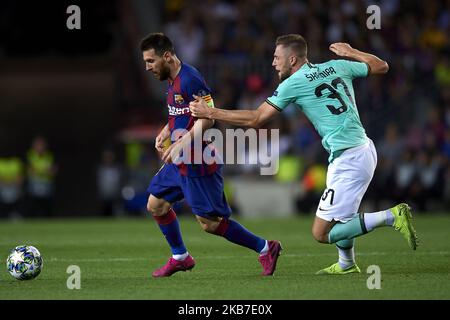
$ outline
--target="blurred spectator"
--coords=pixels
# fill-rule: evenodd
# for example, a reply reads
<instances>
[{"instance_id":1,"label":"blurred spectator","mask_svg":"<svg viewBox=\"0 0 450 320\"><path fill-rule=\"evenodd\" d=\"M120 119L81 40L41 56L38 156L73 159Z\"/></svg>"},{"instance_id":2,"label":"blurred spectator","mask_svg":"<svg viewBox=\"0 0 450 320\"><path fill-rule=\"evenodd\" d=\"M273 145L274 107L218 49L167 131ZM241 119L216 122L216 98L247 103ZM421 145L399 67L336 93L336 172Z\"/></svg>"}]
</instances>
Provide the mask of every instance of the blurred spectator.
<instances>
[{"instance_id":1,"label":"blurred spectator","mask_svg":"<svg viewBox=\"0 0 450 320\"><path fill-rule=\"evenodd\" d=\"M23 196L24 166L21 159L17 157L0 157L0 217L17 218L21 218L22 216L21 208Z\"/></svg>"},{"instance_id":2,"label":"blurred spectator","mask_svg":"<svg viewBox=\"0 0 450 320\"><path fill-rule=\"evenodd\" d=\"M297 197L296 205L298 213L308 214L315 213L318 204L321 196L326 188L326 175L327 169L325 165L319 164L311 164L306 170L300 183L301 184L300 188L302 191L298 198Z\"/></svg>"},{"instance_id":3,"label":"blurred spectator","mask_svg":"<svg viewBox=\"0 0 450 320\"><path fill-rule=\"evenodd\" d=\"M436 64L435 71L436 80L438 84L444 87L446 86L450 86L450 71L449 56L450 52L444 54L441 61L440 61Z\"/></svg>"},{"instance_id":4,"label":"blurred spectator","mask_svg":"<svg viewBox=\"0 0 450 320\"><path fill-rule=\"evenodd\" d=\"M101 201L101 212L103 216L110 216L117 215L120 211L120 197L122 173L120 166L116 162L116 156L112 150L107 149L102 152L101 158L101 162L97 170L97 183L100 201Z\"/></svg>"},{"instance_id":5,"label":"blurred spectator","mask_svg":"<svg viewBox=\"0 0 450 320\"><path fill-rule=\"evenodd\" d=\"M148 195L146 190L151 179L151 175L154 173L150 154L149 149L154 150L149 145L136 141L130 141L125 144L125 162L126 166L125 170L124 185L122 189L122 196L125 202L124 204L126 212L133 214L146 214L146 208Z\"/></svg>"},{"instance_id":6,"label":"blurred spectator","mask_svg":"<svg viewBox=\"0 0 450 320\"><path fill-rule=\"evenodd\" d=\"M257 74L250 74L246 79L245 84L245 88L237 104L237 109L253 109L260 105L262 101L263 101L269 96L269 92L265 89L263 79Z\"/></svg>"},{"instance_id":7,"label":"blurred spectator","mask_svg":"<svg viewBox=\"0 0 450 320\"><path fill-rule=\"evenodd\" d=\"M418 174L421 191L415 198L417 202L418 206L421 211L425 211L430 208L429 205L434 205L433 201L442 198L444 182L443 180L444 176L441 157L435 154L424 151L421 151L418 156Z\"/></svg>"},{"instance_id":8,"label":"blurred spectator","mask_svg":"<svg viewBox=\"0 0 450 320\"><path fill-rule=\"evenodd\" d=\"M446 160L450 160L450 128L445 131L444 140L442 144L442 151L443 155L448 159Z\"/></svg>"},{"instance_id":9,"label":"blurred spectator","mask_svg":"<svg viewBox=\"0 0 450 320\"><path fill-rule=\"evenodd\" d=\"M201 49L202 51L204 34L202 29L197 26L196 13L193 9L187 9L180 18L166 25L165 32L177 46L175 50L182 60L190 64L196 65L200 57Z\"/></svg>"},{"instance_id":10,"label":"blurred spectator","mask_svg":"<svg viewBox=\"0 0 450 320\"><path fill-rule=\"evenodd\" d=\"M38 136L33 139L31 148L27 153L27 184L28 206L28 211L30 216L49 216L53 215L54 197L54 180L57 169L54 159L53 153L48 149L46 137Z\"/></svg>"},{"instance_id":11,"label":"blurred spectator","mask_svg":"<svg viewBox=\"0 0 450 320\"><path fill-rule=\"evenodd\" d=\"M290 152L281 156L280 155L279 164L279 168L275 178L276 182L285 183L297 182L299 179L301 174L303 174L303 159L300 157Z\"/></svg>"},{"instance_id":12,"label":"blurred spectator","mask_svg":"<svg viewBox=\"0 0 450 320\"><path fill-rule=\"evenodd\" d=\"M301 112L298 116L295 129L293 129L294 139L294 147L296 151L300 154L310 157L316 157L316 147L315 149L316 142L318 142L320 138L314 129L311 123L307 120L306 116Z\"/></svg>"},{"instance_id":13,"label":"blurred spectator","mask_svg":"<svg viewBox=\"0 0 450 320\"><path fill-rule=\"evenodd\" d=\"M401 160L397 164L394 171L395 187L393 191L395 195L396 202L407 201L411 201L411 196L413 192L412 188L418 175L418 167L414 157L414 153L411 149L407 149L402 155Z\"/></svg>"},{"instance_id":14,"label":"blurred spectator","mask_svg":"<svg viewBox=\"0 0 450 320\"><path fill-rule=\"evenodd\" d=\"M378 144L377 149L378 157L383 159L385 163L384 166L385 170L392 171L394 166L401 157L403 150L404 146L404 142L400 138L398 133L398 129L397 124L391 123L386 126L384 139Z\"/></svg>"},{"instance_id":15,"label":"blurred spectator","mask_svg":"<svg viewBox=\"0 0 450 320\"><path fill-rule=\"evenodd\" d=\"M447 162L445 166L444 167L444 176L445 184L443 187L444 198L443 205L444 208L449 208L450 206L450 162L448 159Z\"/></svg>"},{"instance_id":16,"label":"blurred spectator","mask_svg":"<svg viewBox=\"0 0 450 320\"><path fill-rule=\"evenodd\" d=\"M427 117L428 117L427 121L425 125L425 131L427 135L428 140L429 141L425 140L425 146L431 149L435 150L437 146L443 142L445 133L445 126L444 119L439 108L431 108L428 113ZM430 133L433 136L429 136Z\"/></svg>"}]
</instances>

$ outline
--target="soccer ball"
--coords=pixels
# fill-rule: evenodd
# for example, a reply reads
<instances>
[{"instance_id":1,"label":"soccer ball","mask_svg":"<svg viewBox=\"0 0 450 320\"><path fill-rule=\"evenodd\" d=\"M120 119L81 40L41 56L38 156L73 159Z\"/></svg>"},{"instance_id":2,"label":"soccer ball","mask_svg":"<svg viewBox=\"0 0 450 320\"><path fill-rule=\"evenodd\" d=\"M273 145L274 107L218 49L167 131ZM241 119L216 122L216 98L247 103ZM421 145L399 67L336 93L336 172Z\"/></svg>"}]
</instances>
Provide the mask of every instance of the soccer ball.
<instances>
[{"instance_id":1,"label":"soccer ball","mask_svg":"<svg viewBox=\"0 0 450 320\"><path fill-rule=\"evenodd\" d=\"M42 269L43 264L43 260L39 251L35 247L26 245L18 246L11 250L10 254L7 259L6 263L7 269L11 276L18 280L29 280L34 278L38 276Z\"/></svg>"}]
</instances>

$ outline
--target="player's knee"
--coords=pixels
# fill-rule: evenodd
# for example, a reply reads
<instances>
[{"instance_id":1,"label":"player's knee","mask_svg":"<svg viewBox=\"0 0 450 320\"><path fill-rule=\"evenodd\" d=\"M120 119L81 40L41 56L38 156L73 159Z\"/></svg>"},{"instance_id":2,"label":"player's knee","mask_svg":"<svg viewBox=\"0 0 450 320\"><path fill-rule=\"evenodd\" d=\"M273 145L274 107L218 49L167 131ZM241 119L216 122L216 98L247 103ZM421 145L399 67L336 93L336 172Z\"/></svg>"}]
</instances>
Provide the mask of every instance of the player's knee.
<instances>
[{"instance_id":1,"label":"player's knee","mask_svg":"<svg viewBox=\"0 0 450 320\"><path fill-rule=\"evenodd\" d=\"M328 234L323 232L322 230L313 229L312 232L313 238L320 243L328 243Z\"/></svg>"},{"instance_id":2,"label":"player's knee","mask_svg":"<svg viewBox=\"0 0 450 320\"><path fill-rule=\"evenodd\" d=\"M161 206L153 206L150 204L148 204L147 207L148 212L152 214L154 216L161 216L165 214L166 213Z\"/></svg>"},{"instance_id":3,"label":"player's knee","mask_svg":"<svg viewBox=\"0 0 450 320\"><path fill-rule=\"evenodd\" d=\"M206 223L201 224L203 230L208 233L212 234L216 234L216 231L220 222L211 221L211 222L204 224Z\"/></svg>"},{"instance_id":4,"label":"player's knee","mask_svg":"<svg viewBox=\"0 0 450 320\"><path fill-rule=\"evenodd\" d=\"M201 227L205 232L209 233L213 233L215 229L214 228L214 227L209 224L200 223Z\"/></svg>"},{"instance_id":5,"label":"player's knee","mask_svg":"<svg viewBox=\"0 0 450 320\"><path fill-rule=\"evenodd\" d=\"M169 209L167 205L162 201L152 196L150 196L147 203L147 209L152 215L157 216L161 216L167 213L168 209Z\"/></svg>"},{"instance_id":6,"label":"player's knee","mask_svg":"<svg viewBox=\"0 0 450 320\"><path fill-rule=\"evenodd\" d=\"M213 234L216 234L217 229L220 223L220 220L211 220L197 217L197 219L199 222L201 227L205 232Z\"/></svg>"}]
</instances>

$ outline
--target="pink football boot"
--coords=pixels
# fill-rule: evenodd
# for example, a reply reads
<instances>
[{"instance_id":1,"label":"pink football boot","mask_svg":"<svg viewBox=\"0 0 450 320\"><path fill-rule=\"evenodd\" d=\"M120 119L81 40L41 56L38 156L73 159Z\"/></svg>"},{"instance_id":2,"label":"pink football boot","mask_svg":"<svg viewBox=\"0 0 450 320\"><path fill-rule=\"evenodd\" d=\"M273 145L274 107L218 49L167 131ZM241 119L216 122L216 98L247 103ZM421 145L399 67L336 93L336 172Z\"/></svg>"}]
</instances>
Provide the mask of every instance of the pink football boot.
<instances>
[{"instance_id":1,"label":"pink football boot","mask_svg":"<svg viewBox=\"0 0 450 320\"><path fill-rule=\"evenodd\" d=\"M193 256L188 255L185 260L181 261L179 261L171 257L165 265L160 268L155 270L152 274L153 277L166 277L170 276L174 273L179 271L183 271L190 270L195 266L195 260L191 257Z\"/></svg>"},{"instance_id":2,"label":"pink football boot","mask_svg":"<svg viewBox=\"0 0 450 320\"><path fill-rule=\"evenodd\" d=\"M280 242L276 240L272 240L268 241L268 243L269 249L267 253L267 254L261 256L260 255L258 259L264 269L262 275L266 276L273 275L274 271L275 271L278 258L282 249Z\"/></svg>"}]
</instances>

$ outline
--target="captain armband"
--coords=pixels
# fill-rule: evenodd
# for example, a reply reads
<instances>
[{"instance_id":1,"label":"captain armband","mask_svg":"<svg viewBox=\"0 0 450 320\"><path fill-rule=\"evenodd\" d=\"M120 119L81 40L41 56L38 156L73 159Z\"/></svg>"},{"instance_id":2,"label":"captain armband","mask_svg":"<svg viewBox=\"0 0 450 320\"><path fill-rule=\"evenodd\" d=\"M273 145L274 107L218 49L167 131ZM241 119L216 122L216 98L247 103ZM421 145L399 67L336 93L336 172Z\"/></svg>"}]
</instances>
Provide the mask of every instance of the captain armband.
<instances>
[{"instance_id":1,"label":"captain armband","mask_svg":"<svg viewBox=\"0 0 450 320\"><path fill-rule=\"evenodd\" d=\"M214 102L210 94L207 95L203 96L202 97L202 98L210 108L214 108Z\"/></svg>"}]
</instances>

